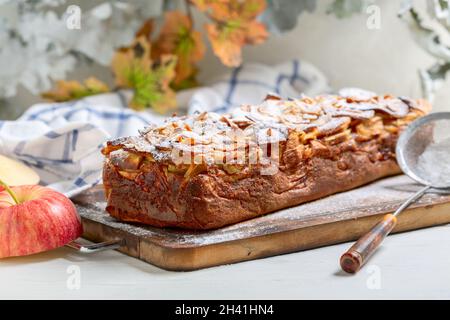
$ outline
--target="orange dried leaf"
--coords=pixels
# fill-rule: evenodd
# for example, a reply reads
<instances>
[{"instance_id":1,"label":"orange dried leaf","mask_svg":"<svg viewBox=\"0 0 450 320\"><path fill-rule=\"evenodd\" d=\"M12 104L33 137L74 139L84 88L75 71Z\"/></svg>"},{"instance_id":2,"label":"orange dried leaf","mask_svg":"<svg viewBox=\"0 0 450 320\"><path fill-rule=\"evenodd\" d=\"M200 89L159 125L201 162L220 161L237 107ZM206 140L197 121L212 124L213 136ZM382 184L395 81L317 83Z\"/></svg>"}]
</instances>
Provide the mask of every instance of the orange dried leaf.
<instances>
[{"instance_id":1,"label":"orange dried leaf","mask_svg":"<svg viewBox=\"0 0 450 320\"><path fill-rule=\"evenodd\" d=\"M94 77L90 77L82 83L75 81L69 81L61 80L56 82L56 88L50 91L42 93L42 98L57 102L61 102L79 99L85 97L98 94L104 93L110 91L109 87L104 83Z\"/></svg>"},{"instance_id":2,"label":"orange dried leaf","mask_svg":"<svg viewBox=\"0 0 450 320\"><path fill-rule=\"evenodd\" d=\"M197 62L203 58L206 49L199 32L192 29L192 23L189 17L183 13L178 11L170 11L165 14L165 21L158 38L155 42L153 56L158 56L162 54L173 54L177 56L178 60L174 82L175 87L179 86L183 81L194 76L196 71L195 64Z\"/></svg>"},{"instance_id":3,"label":"orange dried leaf","mask_svg":"<svg viewBox=\"0 0 450 320\"><path fill-rule=\"evenodd\" d=\"M144 36L150 39L154 29L154 21L153 19L149 19L145 21L139 29L136 34L136 38L139 38L140 36Z\"/></svg>"},{"instance_id":4,"label":"orange dried leaf","mask_svg":"<svg viewBox=\"0 0 450 320\"><path fill-rule=\"evenodd\" d=\"M210 16L215 20L223 22L226 22L230 20L241 21L248 21L256 19L266 8L266 0L223 0L221 1L207 1L207 5L209 9Z\"/></svg>"},{"instance_id":5,"label":"orange dried leaf","mask_svg":"<svg viewBox=\"0 0 450 320\"><path fill-rule=\"evenodd\" d=\"M214 52L224 64L231 67L235 67L240 65L242 61L241 53L243 45L252 44L258 44L263 42L269 37L265 25L255 20L265 9L266 3L264 0L250 0L246 1L234 0L228 0L226 1L207 1L203 3L208 9L207 10L214 23L205 25L207 31L208 37L211 42Z\"/></svg>"},{"instance_id":6,"label":"orange dried leaf","mask_svg":"<svg viewBox=\"0 0 450 320\"><path fill-rule=\"evenodd\" d=\"M220 58L220 59L224 65L232 67L239 66L242 62L242 58L241 53L242 47L245 43L245 34L239 29L227 32L227 36L224 36L224 31L215 24L209 24L205 26L205 27L212 46L212 48L216 56Z\"/></svg>"},{"instance_id":7,"label":"orange dried leaf","mask_svg":"<svg viewBox=\"0 0 450 320\"><path fill-rule=\"evenodd\" d=\"M219 0L190 0L190 4L191 3L196 6L198 10L203 11L207 10L210 4L211 4Z\"/></svg>"}]
</instances>

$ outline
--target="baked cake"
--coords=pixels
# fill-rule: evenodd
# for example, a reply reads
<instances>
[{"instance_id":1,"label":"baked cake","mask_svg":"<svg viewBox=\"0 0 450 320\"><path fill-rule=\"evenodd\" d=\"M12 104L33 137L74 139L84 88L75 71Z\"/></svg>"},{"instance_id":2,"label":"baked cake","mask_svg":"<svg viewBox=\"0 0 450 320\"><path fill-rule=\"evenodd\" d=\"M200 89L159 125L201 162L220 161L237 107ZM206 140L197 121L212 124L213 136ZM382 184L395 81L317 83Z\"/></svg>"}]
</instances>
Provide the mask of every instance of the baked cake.
<instances>
[{"instance_id":1,"label":"baked cake","mask_svg":"<svg viewBox=\"0 0 450 320\"><path fill-rule=\"evenodd\" d=\"M357 89L344 89L337 95L322 95L314 98L303 96L297 99L284 100L277 96L269 95L261 105L244 105L227 114L203 113L170 118L162 125L151 126L141 131L138 136L120 138L109 142L103 150L105 157L103 178L108 212L119 220L142 223L160 227L175 227L193 229L208 229L217 228L357 187L383 177L398 174L400 170L396 162L395 149L397 139L401 131L414 120L428 113L432 108L425 100L414 100L402 97L380 96L370 92Z\"/></svg>"}]
</instances>

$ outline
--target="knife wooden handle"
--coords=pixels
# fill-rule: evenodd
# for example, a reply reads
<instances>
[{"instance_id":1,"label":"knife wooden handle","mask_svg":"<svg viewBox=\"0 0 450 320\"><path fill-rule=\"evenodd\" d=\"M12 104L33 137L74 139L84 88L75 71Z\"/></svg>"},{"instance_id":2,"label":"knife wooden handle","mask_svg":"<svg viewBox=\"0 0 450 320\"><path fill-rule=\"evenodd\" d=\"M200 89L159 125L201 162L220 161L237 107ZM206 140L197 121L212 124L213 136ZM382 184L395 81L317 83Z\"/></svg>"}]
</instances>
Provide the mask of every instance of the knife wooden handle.
<instances>
[{"instance_id":1,"label":"knife wooden handle","mask_svg":"<svg viewBox=\"0 0 450 320\"><path fill-rule=\"evenodd\" d=\"M355 273L361 269L361 268L380 245L384 239L394 228L397 222L397 218L392 214L388 214L383 217L382 221L378 223L366 234L362 237L345 253L341 256L340 261L341 268L348 273Z\"/></svg>"}]
</instances>

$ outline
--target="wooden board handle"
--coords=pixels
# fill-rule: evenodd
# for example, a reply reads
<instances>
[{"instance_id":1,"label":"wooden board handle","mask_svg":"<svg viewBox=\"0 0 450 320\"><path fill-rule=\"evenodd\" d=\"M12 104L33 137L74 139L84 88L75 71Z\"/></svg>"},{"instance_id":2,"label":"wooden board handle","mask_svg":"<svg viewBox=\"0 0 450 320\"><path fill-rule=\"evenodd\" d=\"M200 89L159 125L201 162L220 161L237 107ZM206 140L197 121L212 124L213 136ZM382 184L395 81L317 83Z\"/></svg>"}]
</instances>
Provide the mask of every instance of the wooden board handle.
<instances>
[{"instance_id":1,"label":"wooden board handle","mask_svg":"<svg viewBox=\"0 0 450 320\"><path fill-rule=\"evenodd\" d=\"M345 253L341 256L340 260L341 268L346 272L351 273L355 273L361 269L361 268L380 245L388 234L393 230L397 222L397 218L392 214L388 214L383 217L382 221L378 223L366 234L362 237Z\"/></svg>"}]
</instances>

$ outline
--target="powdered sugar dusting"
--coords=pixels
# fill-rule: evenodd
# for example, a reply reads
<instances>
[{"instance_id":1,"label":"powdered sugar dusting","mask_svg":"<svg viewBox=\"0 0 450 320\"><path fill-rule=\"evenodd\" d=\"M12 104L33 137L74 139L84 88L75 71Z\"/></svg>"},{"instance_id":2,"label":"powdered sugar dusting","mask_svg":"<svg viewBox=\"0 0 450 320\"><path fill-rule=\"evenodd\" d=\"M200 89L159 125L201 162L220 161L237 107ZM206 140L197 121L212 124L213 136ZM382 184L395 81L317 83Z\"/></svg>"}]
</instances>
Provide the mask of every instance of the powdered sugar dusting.
<instances>
[{"instance_id":1,"label":"powdered sugar dusting","mask_svg":"<svg viewBox=\"0 0 450 320\"><path fill-rule=\"evenodd\" d=\"M86 207L78 206L80 215L85 219L96 221L109 227L136 236L166 247L193 247L210 245L293 230L313 225L329 223L342 220L354 219L374 215L392 212L405 200L421 187L405 176L398 176L379 181L363 187L283 210L254 219L216 230L199 232L186 230L170 229L163 229L140 225L121 222L111 217L104 211L105 203L101 202L92 203ZM429 193L412 206L424 206L439 203L450 202L450 196L436 193Z\"/></svg>"},{"instance_id":2,"label":"powdered sugar dusting","mask_svg":"<svg viewBox=\"0 0 450 320\"><path fill-rule=\"evenodd\" d=\"M432 185L439 187L450 187L450 137L439 142L429 145L419 157L417 165L417 174L425 180L431 182Z\"/></svg>"},{"instance_id":3,"label":"powdered sugar dusting","mask_svg":"<svg viewBox=\"0 0 450 320\"><path fill-rule=\"evenodd\" d=\"M223 152L222 140L232 136L237 145L251 139L255 145L264 148L266 144L286 141L291 130L301 133L317 130L317 134L321 136L331 135L347 128L352 120L368 121L379 113L388 114L395 118L404 118L410 111L410 103L406 100L388 96L377 96L372 92L351 88L340 91L342 95L323 95L312 98L305 96L295 99L282 100L278 97L270 95L260 105L245 105L231 110L229 114L222 115L204 112L180 117L173 117L166 120L163 125L150 127L140 131L140 136L136 137L122 138L109 143L114 146L122 146L125 150L151 154L156 161L167 161L172 159L172 151L178 155L180 150L185 154L190 154L202 156L206 163L214 163L218 153L224 153L222 157L232 158L233 149ZM254 152L261 153L262 149Z\"/></svg>"}]
</instances>

